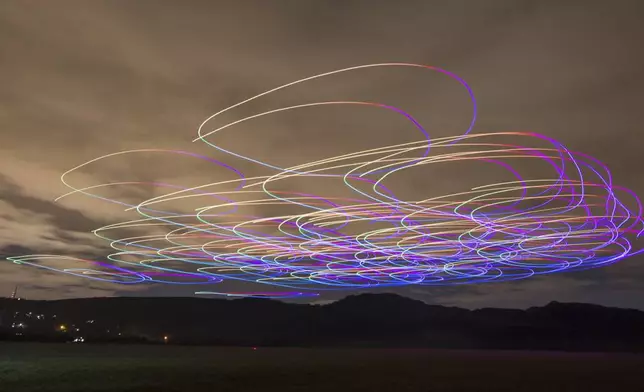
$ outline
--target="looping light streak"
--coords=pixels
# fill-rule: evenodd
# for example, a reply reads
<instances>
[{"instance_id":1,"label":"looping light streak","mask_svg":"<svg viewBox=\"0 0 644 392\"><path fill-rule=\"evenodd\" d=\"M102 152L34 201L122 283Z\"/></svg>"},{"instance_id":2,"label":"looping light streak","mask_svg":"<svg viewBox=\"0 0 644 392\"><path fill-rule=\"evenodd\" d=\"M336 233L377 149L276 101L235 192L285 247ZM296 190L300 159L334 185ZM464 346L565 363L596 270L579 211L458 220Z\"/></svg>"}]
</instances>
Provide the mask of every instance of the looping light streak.
<instances>
[{"instance_id":1,"label":"looping light streak","mask_svg":"<svg viewBox=\"0 0 644 392\"><path fill-rule=\"evenodd\" d=\"M609 169L598 160L583 153L573 152L551 137L529 132L471 133L478 111L471 88L459 76L435 67L403 63L383 63L351 67L304 78L261 93L211 115L199 126L196 139L219 151L273 171L270 175L246 178L237 168L189 151L146 149L122 151L98 157L63 173L60 180L72 190L56 200L79 194L126 207L126 211L138 214L138 218L98 228L92 232L116 250L103 261L47 254L26 255L7 258L15 263L100 281L124 284L215 284L227 281L261 284L299 291L196 291L200 295L270 298L309 298L324 290L349 290L411 285L454 285L522 279L537 275L602 267L643 251L636 243L644 228L642 203L634 192L614 184ZM362 105L389 110L404 116L424 137L418 141L369 149L284 168L225 149L211 139L223 131L270 114L326 105ZM220 125L210 125L226 112L272 93L316 79L376 67L410 67L442 73L464 86L472 105L472 118L462 135L431 139L423 126L404 110L378 102L336 101L306 103L261 112ZM70 175L103 159L150 153L178 154L207 162L236 175L234 179L187 187L168 183L123 181L80 187L71 184ZM440 169L454 165L476 165L477 172L502 173L503 180L489 184L469 186L464 176L462 191L406 201L383 183L407 172L436 167ZM350 191L354 196L344 197L281 190L291 180L309 180ZM137 203L105 196L103 191L124 186L142 186L167 192ZM252 212L269 207L283 212L267 216L256 216ZM189 204L191 210L177 213L176 205ZM545 174L535 177L533 166ZM123 231L141 235L118 236Z\"/></svg>"}]
</instances>

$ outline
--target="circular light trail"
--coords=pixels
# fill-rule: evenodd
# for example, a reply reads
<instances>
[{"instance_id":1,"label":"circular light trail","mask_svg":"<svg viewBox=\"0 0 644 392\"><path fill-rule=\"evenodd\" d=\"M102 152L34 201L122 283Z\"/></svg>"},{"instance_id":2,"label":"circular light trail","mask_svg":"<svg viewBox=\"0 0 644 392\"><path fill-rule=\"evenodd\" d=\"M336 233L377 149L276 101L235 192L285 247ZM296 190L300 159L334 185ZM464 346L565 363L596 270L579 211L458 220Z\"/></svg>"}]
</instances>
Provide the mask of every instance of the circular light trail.
<instances>
[{"instance_id":1,"label":"circular light trail","mask_svg":"<svg viewBox=\"0 0 644 392\"><path fill-rule=\"evenodd\" d=\"M609 169L595 158L571 150L548 136L527 132L471 133L478 111L471 88L458 76L435 67L401 63L383 63L347 68L302 79L259 94L212 115L200 125L196 140L229 155L272 171L269 175L249 177L230 165L192 152L151 149L122 151L97 158L65 172L60 180L73 190L60 198L80 194L125 207L139 218L101 227L92 232L116 250L103 261L53 255L27 255L8 258L13 262L100 281L127 284L160 283L190 285L209 285L233 281L271 286L275 291L199 291L195 294L267 298L308 298L326 290L351 290L410 285L456 285L522 279L541 274L584 270L608 265L643 251L636 241L644 229L641 200L631 191L613 184ZM327 105L364 105L393 112L408 121L421 137L418 141L375 148L285 167L225 149L215 140L223 132L234 132L235 126L271 114ZM336 101L306 103L258 113L217 126L210 125L224 113L268 94L316 79L376 67L409 67L441 73L461 84L472 103L470 124L460 135L432 139L420 123L400 108L376 102ZM129 154L171 154L197 159L235 176L231 179L188 188L168 183L116 182L77 188L69 178L72 173L105 159L117 159ZM498 180L482 185L468 186L466 176L459 180L461 191L404 199L394 186L398 177L429 170L455 174L453 166L475 173L500 175ZM164 193L136 204L106 196L103 191L122 186L150 186ZM290 181L312 181L330 189L344 189L342 196L288 190ZM285 212L281 214L258 215L251 212L269 208ZM189 211L178 211L176 205L193 205Z\"/></svg>"}]
</instances>

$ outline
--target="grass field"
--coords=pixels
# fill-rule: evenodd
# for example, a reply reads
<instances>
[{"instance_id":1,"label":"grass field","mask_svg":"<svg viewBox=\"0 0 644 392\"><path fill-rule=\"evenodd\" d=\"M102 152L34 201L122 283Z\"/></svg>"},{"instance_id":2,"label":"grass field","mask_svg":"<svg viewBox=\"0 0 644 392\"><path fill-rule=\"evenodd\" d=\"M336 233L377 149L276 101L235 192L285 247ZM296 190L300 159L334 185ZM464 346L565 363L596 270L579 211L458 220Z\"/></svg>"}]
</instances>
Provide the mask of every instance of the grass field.
<instances>
[{"instance_id":1,"label":"grass field","mask_svg":"<svg viewBox=\"0 0 644 392\"><path fill-rule=\"evenodd\" d=\"M68 392L127 391L187 391L194 392L236 391L331 391L436 391L542 391L546 392L571 391L644 391L644 356L617 354L582 354L522 352L414 350L348 349L224 348L165 346L102 346L67 344L0 344L0 392L62 391Z\"/></svg>"}]
</instances>

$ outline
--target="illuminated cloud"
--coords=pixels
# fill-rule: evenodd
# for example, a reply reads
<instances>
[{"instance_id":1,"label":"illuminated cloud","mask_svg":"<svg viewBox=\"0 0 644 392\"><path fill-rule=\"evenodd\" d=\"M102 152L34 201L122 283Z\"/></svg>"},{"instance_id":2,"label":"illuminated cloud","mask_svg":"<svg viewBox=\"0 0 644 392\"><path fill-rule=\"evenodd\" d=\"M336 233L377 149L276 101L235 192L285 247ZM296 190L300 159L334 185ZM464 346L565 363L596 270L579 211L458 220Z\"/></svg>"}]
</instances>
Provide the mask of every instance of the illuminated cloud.
<instances>
[{"instance_id":1,"label":"illuminated cloud","mask_svg":"<svg viewBox=\"0 0 644 392\"><path fill-rule=\"evenodd\" d=\"M481 104L477 132L528 130L550 135L570 147L600 158L616 173L615 181L641 194L641 152L636 139L643 81L640 73L644 60L639 48L643 31L636 8L589 1L582 7L562 7L557 2L507 1L476 2L463 6L421 0L402 8L387 2L374 6L369 2L320 3L315 5L266 4L230 5L224 10L203 2L186 5L169 2L114 5L71 1L60 4L7 3L0 5L0 45L6 55L0 63L0 172L18 186L18 196L28 198L28 203L1 203L2 246L19 245L38 253L57 251L103 255L103 244L85 231L67 230L76 223L65 222L64 216L79 218L78 229L128 219L121 209L102 210L94 201L75 196L55 204L68 210L63 214L35 204L34 199L49 203L68 190L58 181L61 173L80 163L112 151L150 147L189 150L196 126L214 111L291 80L332 69L388 59L438 65L462 75L473 85ZM362 149L365 138L374 146L409 142L416 136L394 115L331 109L301 116L278 117L226 136L221 142L239 152L287 165ZM340 79L254 105L249 111L262 111L299 102L338 98L378 101L386 97L396 106L405 107L438 138L462 132L467 115L460 89L435 78L416 83L417 78L375 72L356 79ZM605 290L604 300L625 303L635 296L644 273L636 259L607 268L600 275L617 275L622 290ZM34 275L25 268L3 263L2 286L11 289L13 282L37 280L42 290L26 296L56 297L66 295L66 285L49 276ZM440 183L443 190L455 189L474 174L445 172L409 180L407 194L426 193ZM122 178L129 165L80 174L79 183L94 184ZM129 161L131 180L173 182L176 173L163 179L154 174L160 161L149 166ZM540 304L556 297L558 290L536 290L539 280L524 287L525 303ZM198 163L192 171L187 162L182 169L191 173L185 184L189 185L221 180ZM480 286L490 305L505 298L503 286ZM248 176L261 175L241 161L232 163ZM574 288L576 298L594 298L587 286ZM571 279L600 281L596 274L583 272ZM149 288L142 291L168 295L178 291ZM130 194L131 201L149 198L149 194ZM261 206L256 213L273 213L270 206ZM74 295L94 295L80 286ZM120 285L105 293L122 293ZM303 137L311 143L298 148Z\"/></svg>"}]
</instances>

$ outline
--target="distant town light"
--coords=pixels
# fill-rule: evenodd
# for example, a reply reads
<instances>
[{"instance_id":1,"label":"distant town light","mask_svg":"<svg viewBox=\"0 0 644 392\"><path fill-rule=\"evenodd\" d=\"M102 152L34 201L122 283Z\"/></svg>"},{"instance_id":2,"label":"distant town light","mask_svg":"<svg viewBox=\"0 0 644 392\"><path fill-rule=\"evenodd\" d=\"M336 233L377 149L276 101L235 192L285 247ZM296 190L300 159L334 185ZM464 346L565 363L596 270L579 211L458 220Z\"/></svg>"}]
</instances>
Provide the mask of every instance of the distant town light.
<instances>
[{"instance_id":1,"label":"distant town light","mask_svg":"<svg viewBox=\"0 0 644 392\"><path fill-rule=\"evenodd\" d=\"M67 329L67 327L63 324L59 326L59 330L62 331L66 331Z\"/></svg>"}]
</instances>

